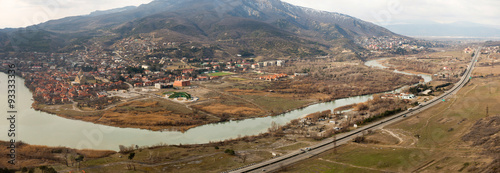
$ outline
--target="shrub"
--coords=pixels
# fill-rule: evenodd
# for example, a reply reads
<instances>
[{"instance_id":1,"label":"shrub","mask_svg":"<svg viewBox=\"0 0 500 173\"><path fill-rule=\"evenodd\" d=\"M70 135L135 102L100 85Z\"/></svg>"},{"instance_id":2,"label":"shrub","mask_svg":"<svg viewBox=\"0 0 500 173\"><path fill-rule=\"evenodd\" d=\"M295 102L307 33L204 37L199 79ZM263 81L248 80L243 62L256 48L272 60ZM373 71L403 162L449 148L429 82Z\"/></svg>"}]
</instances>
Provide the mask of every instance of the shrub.
<instances>
[{"instance_id":1,"label":"shrub","mask_svg":"<svg viewBox=\"0 0 500 173\"><path fill-rule=\"evenodd\" d=\"M362 143L365 142L366 138L363 136L359 136L355 138L354 141L354 142L358 143Z\"/></svg>"},{"instance_id":2,"label":"shrub","mask_svg":"<svg viewBox=\"0 0 500 173\"><path fill-rule=\"evenodd\" d=\"M224 152L230 155L234 155L232 156L236 155L235 151L231 149L226 149Z\"/></svg>"},{"instance_id":3,"label":"shrub","mask_svg":"<svg viewBox=\"0 0 500 173\"><path fill-rule=\"evenodd\" d=\"M129 154L128 159L131 160L135 157L135 153L133 152Z\"/></svg>"}]
</instances>

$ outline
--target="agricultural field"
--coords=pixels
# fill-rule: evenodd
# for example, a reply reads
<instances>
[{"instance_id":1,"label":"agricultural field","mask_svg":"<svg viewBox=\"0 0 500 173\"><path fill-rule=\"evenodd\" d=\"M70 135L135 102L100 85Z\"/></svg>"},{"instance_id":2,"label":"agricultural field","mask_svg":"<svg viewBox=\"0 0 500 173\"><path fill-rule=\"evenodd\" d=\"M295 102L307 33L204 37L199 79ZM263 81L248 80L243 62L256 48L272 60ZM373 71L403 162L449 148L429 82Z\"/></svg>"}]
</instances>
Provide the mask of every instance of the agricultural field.
<instances>
[{"instance_id":1,"label":"agricultural field","mask_svg":"<svg viewBox=\"0 0 500 173\"><path fill-rule=\"evenodd\" d=\"M234 74L235 73L223 72L218 72L214 73L210 73L207 75L212 76L226 76Z\"/></svg>"},{"instance_id":2,"label":"agricultural field","mask_svg":"<svg viewBox=\"0 0 500 173\"><path fill-rule=\"evenodd\" d=\"M486 66L488 67L476 67L475 70L474 75L479 76L490 76L488 75L499 76L500 74L500 66L496 67Z\"/></svg>"}]
</instances>

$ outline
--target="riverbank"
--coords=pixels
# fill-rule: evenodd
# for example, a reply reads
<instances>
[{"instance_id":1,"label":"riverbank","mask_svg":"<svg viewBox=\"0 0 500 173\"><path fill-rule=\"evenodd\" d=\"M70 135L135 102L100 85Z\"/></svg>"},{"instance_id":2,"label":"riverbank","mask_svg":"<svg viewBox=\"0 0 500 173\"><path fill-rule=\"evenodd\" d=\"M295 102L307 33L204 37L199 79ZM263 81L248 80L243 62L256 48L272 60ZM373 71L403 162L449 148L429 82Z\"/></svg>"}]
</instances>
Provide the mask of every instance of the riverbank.
<instances>
[{"instance_id":1,"label":"riverbank","mask_svg":"<svg viewBox=\"0 0 500 173\"><path fill-rule=\"evenodd\" d=\"M123 128L136 128L155 131L176 131L185 132L193 128L231 121L239 122L255 118L274 117L301 110L309 106L330 102L351 97L364 96L391 91L407 85L418 83L418 78L413 76L397 75L386 71L365 67L355 66L355 68L363 70L363 72L349 70L341 73L346 73L345 81L352 77L357 80L346 84L334 80L332 86L327 86L314 90L304 85L314 85L310 87L319 87L319 82L314 86L315 81L308 78L302 79L290 79L275 82L254 80L255 76L250 75L244 76L245 80L220 79L221 81L205 83L197 83L200 87L185 88L180 90L162 90L155 93L146 93L140 98L131 98L127 101L123 101L103 110L94 110L88 109L82 110L74 105L69 104L63 105L51 105L35 104L33 108L73 120L79 120L92 123ZM157 96L167 92L184 92L192 94L200 98L197 102L187 103L179 103L170 101ZM392 83L382 82L382 78L375 80L376 76L391 79ZM373 75L366 86L361 79ZM324 80L320 83L329 83L328 79ZM302 88L292 89L297 86ZM363 75L358 74L354 72L363 73Z\"/></svg>"},{"instance_id":2,"label":"riverbank","mask_svg":"<svg viewBox=\"0 0 500 173\"><path fill-rule=\"evenodd\" d=\"M136 101L120 103L110 109L98 111L83 111L75 110L73 104L61 105L46 105L33 103L33 109L49 113L65 118L73 120L78 120L98 124L122 128L134 128L155 131L177 131L184 132L192 128L207 124L219 122L218 118L206 116L196 115L190 110L185 108L181 105L173 102L169 102L161 99L147 99L149 100Z\"/></svg>"},{"instance_id":3,"label":"riverbank","mask_svg":"<svg viewBox=\"0 0 500 173\"><path fill-rule=\"evenodd\" d=\"M132 128L121 128L104 125L92 122L78 121L61 117L30 109L33 102L31 92L24 86L17 86L20 95L15 97L21 100L19 118L20 135L18 139L33 144L52 146L65 146L80 149L87 148L109 150L118 150L119 145L130 146L128 145L151 146L162 143L170 145L181 144L193 144L208 143L211 141L221 141L232 138L237 138L243 136L251 136L266 132L274 123L278 125L284 125L293 120L321 110L333 109L343 106L367 101L373 97L371 95L355 96L350 97L346 95L344 99L337 99L331 102L325 102L327 99L321 101L317 100L312 100L304 104L296 104L302 109L290 109L280 103L294 98L290 96L282 97L280 93L264 90L259 97L249 96L233 96L215 100L220 94L210 92L206 93L210 99L205 98L205 103L201 98L200 102L210 105L211 101L215 101L229 105L235 103L245 103L247 106L252 105L259 105L269 110L273 110L274 106L278 106L287 113L271 116L251 118L250 117L240 121L228 121L197 126L183 132L177 131L155 131ZM270 86L271 82L265 81L247 80L237 84L242 87L251 87L255 83ZM187 111L192 111L184 105L165 107L159 106L156 108L165 110L181 108ZM130 107L125 106L114 111L128 112ZM64 109L73 110L72 105L65 105L60 107L60 111ZM89 133L95 134L103 140L99 140L89 138ZM80 116L88 116L87 112L74 112ZM237 102L227 102L237 97L243 98ZM140 119L140 113L135 114L130 114L131 117ZM147 107L137 108L143 112L147 112ZM195 93L196 96L204 96L203 93ZM219 115L212 114L214 119L219 118ZM18 83L25 83L20 77ZM225 85L230 82L225 81L220 81ZM0 128L5 127L2 120ZM0 77L4 78L7 76L2 73ZM0 140L9 140L3 136ZM386 76L392 76L389 71ZM95 118L101 114L94 114ZM385 91L396 87L392 86ZM368 93L372 90L363 90ZM217 83L214 87L221 86ZM191 118L191 116L186 116L185 118ZM5 86L1 85L0 89ZM257 85L254 87L261 87Z\"/></svg>"},{"instance_id":4,"label":"riverbank","mask_svg":"<svg viewBox=\"0 0 500 173\"><path fill-rule=\"evenodd\" d=\"M95 159L107 157L116 153L115 151L97 150L90 150L86 149L82 150L73 149L65 147L51 147L39 145L33 145L27 144L23 142L15 142L16 149L15 158L16 160L15 165L10 164L7 162L11 159L9 155L9 150L4 150L12 143L0 140L0 145L3 149L0 152L0 168L16 169L21 170L24 168L30 169L34 169L40 166L49 165L58 165L75 166L79 163L75 162L75 158L82 156L85 161Z\"/></svg>"},{"instance_id":5,"label":"riverbank","mask_svg":"<svg viewBox=\"0 0 500 173\"><path fill-rule=\"evenodd\" d=\"M222 123L220 117L214 116L209 116L205 113L196 112L202 115L197 115L191 109L185 109L183 105L165 100L156 99L139 101L120 103L114 108L108 110L96 111L77 111L72 104L62 105L48 105L32 103L33 110L41 111L59 116L67 119L83 121L98 124L122 128L134 128L155 131L174 131L185 132L190 129L205 125L217 123ZM339 98L332 98L324 99L320 101L308 102L295 108L262 116L238 117L228 117L226 121L243 121L250 118L255 118L274 117L286 114L294 111L301 110L312 105L321 104L341 99L345 99L350 97L343 97ZM404 86L397 86L389 90L383 90L372 92L361 93L361 96L368 96L372 94L382 93L392 91ZM179 125L181 124L189 124L187 125Z\"/></svg>"},{"instance_id":6,"label":"riverbank","mask_svg":"<svg viewBox=\"0 0 500 173\"><path fill-rule=\"evenodd\" d=\"M497 100L499 83L497 78L491 79L476 79L468 84L463 90L458 93L457 98L447 101L416 116L412 116L405 120L389 126L383 130L369 132L362 141L354 142L341 146L336 150L319 155L311 160L286 168L286 172L303 172L309 170L328 171L332 169L339 171L356 171L360 172L369 171L411 171L417 169L434 159L432 164L439 167L430 166L422 169L434 172L449 167L455 173L472 159L478 162L462 169L486 169L492 161L488 155L482 155L480 146L472 146L468 143L457 139L469 130L477 130L481 128L471 128L475 121L486 115L469 114L470 110L465 110L463 105L469 105L471 99L476 100L473 104L480 105L492 103L491 99ZM62 160L46 165L54 168L60 172L67 172L79 170L91 171L118 172L220 172L259 162L313 145L318 142L310 138L299 138L295 139L278 131L272 133L265 133L255 136L244 136L237 139L196 145L186 145L154 146L146 148L142 146L126 146L127 151L120 153L116 153L100 158L85 158L78 170L75 165L67 166ZM494 115L500 113L499 106L491 105L490 113ZM475 106L474 112L481 112L482 106ZM436 153L434 148L446 148ZM134 153L134 158L128 159L129 153ZM489 94L488 88L492 89L493 94ZM463 158L449 160L445 158ZM420 157L414 159L415 154ZM436 133L440 136L430 135ZM485 93L490 96L485 98ZM450 164L455 166L445 167ZM287 130L293 134L293 130ZM451 148L462 148L459 150ZM33 165L37 167L42 165Z\"/></svg>"},{"instance_id":7,"label":"riverbank","mask_svg":"<svg viewBox=\"0 0 500 173\"><path fill-rule=\"evenodd\" d=\"M59 147L33 146L23 143L19 145L27 148L36 147L43 155L39 157L35 157L29 162L25 162L22 166L28 169L32 169L42 165L55 168L58 172L63 172L83 170L87 171L100 170L106 170L106 172L120 172L126 170L131 171L132 167L124 167L124 165L134 165L134 170L140 171L167 172L193 172L208 171L206 170L219 172L231 169L236 167L260 162L276 156L283 155L308 146L315 144L334 133L346 132L353 128L346 128L340 131L336 131L328 130L328 134L318 135L311 135L308 133L317 133L315 129L319 129L323 124L310 123L308 127L298 121L293 121L283 126L272 126L267 132L252 136L245 136L218 142L211 142L204 144L180 145L168 145L140 146L136 145L126 146L120 146L120 152L87 150L69 150ZM80 169L76 168L76 164L70 159L78 157L78 155L84 155L85 160L80 164ZM198 162L192 167L188 164L180 168L174 166L180 163L191 163L192 161ZM134 153L135 159L127 159L130 153ZM23 149L19 154L24 157L26 153ZM368 108L375 104L367 104ZM355 119L350 123L356 123ZM300 131L305 133L296 133ZM7 168L13 168L8 165ZM169 157L161 157L165 155ZM211 159L215 157L218 159Z\"/></svg>"}]
</instances>

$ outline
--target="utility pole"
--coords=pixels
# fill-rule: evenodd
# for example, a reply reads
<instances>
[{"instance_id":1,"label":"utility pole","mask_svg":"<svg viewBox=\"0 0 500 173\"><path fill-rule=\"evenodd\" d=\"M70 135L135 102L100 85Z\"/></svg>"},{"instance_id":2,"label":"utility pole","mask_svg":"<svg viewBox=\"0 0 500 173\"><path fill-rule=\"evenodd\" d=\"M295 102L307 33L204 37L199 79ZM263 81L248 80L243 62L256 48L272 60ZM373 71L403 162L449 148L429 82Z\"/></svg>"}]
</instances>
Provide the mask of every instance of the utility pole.
<instances>
[{"instance_id":1,"label":"utility pole","mask_svg":"<svg viewBox=\"0 0 500 173\"><path fill-rule=\"evenodd\" d=\"M490 116L489 115L489 112L488 105L486 107L486 117Z\"/></svg>"},{"instance_id":2,"label":"utility pole","mask_svg":"<svg viewBox=\"0 0 500 173\"><path fill-rule=\"evenodd\" d=\"M337 147L336 142L336 135L334 131L333 139L334 149L334 153L337 154L337 150L336 145Z\"/></svg>"}]
</instances>

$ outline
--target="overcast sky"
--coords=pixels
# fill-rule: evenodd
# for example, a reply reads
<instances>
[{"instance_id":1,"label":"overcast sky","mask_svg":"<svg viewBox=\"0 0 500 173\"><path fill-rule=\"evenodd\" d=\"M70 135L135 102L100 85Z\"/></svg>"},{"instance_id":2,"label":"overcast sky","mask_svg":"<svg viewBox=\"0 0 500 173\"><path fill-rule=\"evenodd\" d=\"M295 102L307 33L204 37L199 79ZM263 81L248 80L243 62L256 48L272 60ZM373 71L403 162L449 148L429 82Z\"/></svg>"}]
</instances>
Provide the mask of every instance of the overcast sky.
<instances>
[{"instance_id":1,"label":"overcast sky","mask_svg":"<svg viewBox=\"0 0 500 173\"><path fill-rule=\"evenodd\" d=\"M405 23L413 23L417 21L431 21L443 23L448 23L461 21L495 25L500 25L500 1L496 0L392 0L282 0L297 5L327 11L337 12L346 14L381 25ZM136 6L145 3L151 2L153 0L0 0L0 28L11 27L23 27L44 22L50 19L57 19L69 16L82 15L98 10L104 10L132 5Z\"/></svg>"},{"instance_id":2,"label":"overcast sky","mask_svg":"<svg viewBox=\"0 0 500 173\"><path fill-rule=\"evenodd\" d=\"M51 19L57 19L70 16L84 15L97 10L105 10L128 6L138 6L138 5L151 2L153 0L0 0L0 28L11 27L11 28L18 27L23 27L44 22Z\"/></svg>"},{"instance_id":3,"label":"overcast sky","mask_svg":"<svg viewBox=\"0 0 500 173\"><path fill-rule=\"evenodd\" d=\"M465 22L471 22L492 25L496 25L500 24L500 1L496 0L306 0L283 0L293 4L321 10L338 12L346 14L381 25L405 23L412 23L424 21L430 21L442 23Z\"/></svg>"}]
</instances>

